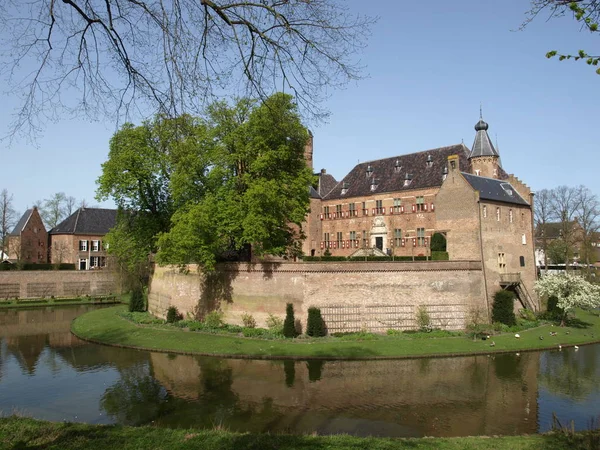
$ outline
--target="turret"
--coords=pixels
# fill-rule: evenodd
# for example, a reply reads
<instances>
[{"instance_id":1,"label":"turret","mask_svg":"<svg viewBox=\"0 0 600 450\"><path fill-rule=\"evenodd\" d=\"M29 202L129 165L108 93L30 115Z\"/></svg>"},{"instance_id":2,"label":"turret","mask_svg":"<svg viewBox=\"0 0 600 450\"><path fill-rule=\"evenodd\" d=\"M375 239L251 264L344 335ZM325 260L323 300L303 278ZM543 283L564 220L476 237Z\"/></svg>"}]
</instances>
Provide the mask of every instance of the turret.
<instances>
[{"instance_id":1,"label":"turret","mask_svg":"<svg viewBox=\"0 0 600 450\"><path fill-rule=\"evenodd\" d=\"M475 126L476 135L469 158L471 165L473 174L485 177L494 178L498 178L499 169L501 165L499 154L492 143L487 132L489 125L482 119L480 114L480 119Z\"/></svg>"}]
</instances>

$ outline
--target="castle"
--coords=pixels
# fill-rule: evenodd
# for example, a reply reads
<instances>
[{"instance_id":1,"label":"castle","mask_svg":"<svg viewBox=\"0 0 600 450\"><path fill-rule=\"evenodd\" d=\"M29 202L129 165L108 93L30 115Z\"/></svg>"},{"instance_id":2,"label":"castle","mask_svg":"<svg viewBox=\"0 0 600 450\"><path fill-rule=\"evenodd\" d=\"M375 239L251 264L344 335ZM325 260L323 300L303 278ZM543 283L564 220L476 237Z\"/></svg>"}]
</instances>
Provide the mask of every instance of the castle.
<instances>
[{"instance_id":1,"label":"castle","mask_svg":"<svg viewBox=\"0 0 600 450\"><path fill-rule=\"evenodd\" d=\"M438 233L446 237L448 254L451 261L482 261L488 303L499 288L513 289L524 306L538 310L538 304L533 294L533 286L536 276L534 250L533 193L523 182L503 169L499 153L488 136L488 125L481 117L475 126L475 139L471 149L459 144L357 164L339 183L324 170L317 174L318 184L311 188L311 212L305 224L306 239L303 246L304 255L319 256L326 253L335 256L387 255L397 257L431 256L430 246L433 235ZM305 149L306 162L312 167L312 140Z\"/></svg>"},{"instance_id":2,"label":"castle","mask_svg":"<svg viewBox=\"0 0 600 450\"><path fill-rule=\"evenodd\" d=\"M419 311L426 309L433 327L463 330L476 314L483 320L489 320L494 294L501 289L513 290L518 300L514 305L539 311L539 301L533 290L536 274L533 232L533 194L526 185L503 169L498 152L487 135L488 124L481 119L475 126L475 139L471 150L460 144L358 164L339 182L324 171L317 174L318 183L310 188L310 211L303 226L303 252L305 256L365 256L357 261L287 261L283 260L220 264L214 274L203 276L192 270L183 274L177 267L156 267L149 291L149 311L163 317L170 306L176 306L181 313L201 316L216 308L222 309L226 322L241 323L243 314L252 314L259 325L263 325L270 314L283 315L287 303L293 303L297 317L306 318L309 306L319 307L329 332L366 330L377 331L416 329ZM437 240L445 238L448 260L424 261L432 256L431 245L434 234ZM401 260L393 262L369 260L368 255L392 256ZM305 159L312 169L312 136L305 149Z\"/></svg>"}]
</instances>

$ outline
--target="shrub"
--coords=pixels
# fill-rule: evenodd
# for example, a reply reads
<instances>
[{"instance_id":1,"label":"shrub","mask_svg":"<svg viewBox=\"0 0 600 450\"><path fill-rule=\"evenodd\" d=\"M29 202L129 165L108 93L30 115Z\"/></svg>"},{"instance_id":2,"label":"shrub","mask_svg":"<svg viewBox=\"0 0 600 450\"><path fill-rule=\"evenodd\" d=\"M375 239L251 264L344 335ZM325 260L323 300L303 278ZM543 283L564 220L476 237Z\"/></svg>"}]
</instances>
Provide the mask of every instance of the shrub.
<instances>
[{"instance_id":1,"label":"shrub","mask_svg":"<svg viewBox=\"0 0 600 450\"><path fill-rule=\"evenodd\" d=\"M308 317L307 322L306 333L308 336L317 337L325 336L326 332L320 309L315 307L310 307L308 310Z\"/></svg>"},{"instance_id":2,"label":"shrub","mask_svg":"<svg viewBox=\"0 0 600 450\"><path fill-rule=\"evenodd\" d=\"M170 306L167 311L166 322L169 323L175 323L181 321L183 317L175 306Z\"/></svg>"},{"instance_id":3,"label":"shrub","mask_svg":"<svg viewBox=\"0 0 600 450\"><path fill-rule=\"evenodd\" d=\"M143 312L146 310L144 296L143 292L141 288L137 288L132 291L130 300L129 305L129 312Z\"/></svg>"},{"instance_id":4,"label":"shrub","mask_svg":"<svg viewBox=\"0 0 600 450\"><path fill-rule=\"evenodd\" d=\"M219 328L223 326L223 312L219 310L215 310L208 313L205 317L203 322L206 327L211 328Z\"/></svg>"},{"instance_id":5,"label":"shrub","mask_svg":"<svg viewBox=\"0 0 600 450\"><path fill-rule=\"evenodd\" d=\"M256 321L252 315L244 313L243 315L242 313L242 318L243 326L247 328L256 328Z\"/></svg>"},{"instance_id":6,"label":"shrub","mask_svg":"<svg viewBox=\"0 0 600 450\"><path fill-rule=\"evenodd\" d=\"M446 239L442 234L438 233L434 233L431 240L431 246L430 246L432 253L432 257L434 252L446 252Z\"/></svg>"},{"instance_id":7,"label":"shrub","mask_svg":"<svg viewBox=\"0 0 600 450\"><path fill-rule=\"evenodd\" d=\"M516 320L514 312L514 295L512 292L505 290L500 290L495 293L492 310L492 318L493 322L498 322L510 326L516 325Z\"/></svg>"},{"instance_id":8,"label":"shrub","mask_svg":"<svg viewBox=\"0 0 600 450\"><path fill-rule=\"evenodd\" d=\"M297 334L296 333L295 325L294 310L292 303L287 303L286 308L286 317L283 326L283 335L288 338L295 338Z\"/></svg>"},{"instance_id":9,"label":"shrub","mask_svg":"<svg viewBox=\"0 0 600 450\"><path fill-rule=\"evenodd\" d=\"M282 334L283 332L283 321L281 318L269 313L268 317L266 321L267 327L270 331L275 333L278 334Z\"/></svg>"},{"instance_id":10,"label":"shrub","mask_svg":"<svg viewBox=\"0 0 600 450\"><path fill-rule=\"evenodd\" d=\"M426 331L428 332L432 330L431 325L431 319L429 314L425 305L419 305L416 315L416 321L418 326L421 331Z\"/></svg>"},{"instance_id":11,"label":"shrub","mask_svg":"<svg viewBox=\"0 0 600 450\"><path fill-rule=\"evenodd\" d=\"M547 312L546 317L551 320L560 320L563 316L563 311L558 305L558 298L553 295L548 297L547 304Z\"/></svg>"}]
</instances>

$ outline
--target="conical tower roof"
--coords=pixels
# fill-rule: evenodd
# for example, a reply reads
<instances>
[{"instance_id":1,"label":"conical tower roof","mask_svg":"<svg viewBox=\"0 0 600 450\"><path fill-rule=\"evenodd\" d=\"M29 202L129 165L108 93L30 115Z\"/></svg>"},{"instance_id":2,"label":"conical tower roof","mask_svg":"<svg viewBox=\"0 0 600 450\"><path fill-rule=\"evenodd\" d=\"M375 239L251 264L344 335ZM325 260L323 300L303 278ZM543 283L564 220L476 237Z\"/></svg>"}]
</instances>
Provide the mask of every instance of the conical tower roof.
<instances>
[{"instance_id":1,"label":"conical tower roof","mask_svg":"<svg viewBox=\"0 0 600 450\"><path fill-rule=\"evenodd\" d=\"M487 156L492 156L499 157L499 154L494 147L491 140L488 135L487 131L489 127L487 123L481 118L475 126L476 134L475 138L469 158Z\"/></svg>"}]
</instances>

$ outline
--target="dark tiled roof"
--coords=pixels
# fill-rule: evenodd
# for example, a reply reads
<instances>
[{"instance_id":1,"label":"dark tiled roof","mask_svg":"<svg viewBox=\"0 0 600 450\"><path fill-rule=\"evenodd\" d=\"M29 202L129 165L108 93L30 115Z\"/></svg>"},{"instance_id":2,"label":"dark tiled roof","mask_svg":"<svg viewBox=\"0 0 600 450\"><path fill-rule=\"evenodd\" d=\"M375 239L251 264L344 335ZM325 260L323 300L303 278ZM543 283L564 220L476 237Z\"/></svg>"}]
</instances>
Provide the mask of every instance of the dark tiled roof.
<instances>
[{"instance_id":1,"label":"dark tiled roof","mask_svg":"<svg viewBox=\"0 0 600 450\"><path fill-rule=\"evenodd\" d=\"M481 199L513 204L528 205L528 204L511 185L511 184L505 181L492 178L478 176L466 173L461 173L467 181L474 189L478 191Z\"/></svg>"},{"instance_id":2,"label":"dark tiled roof","mask_svg":"<svg viewBox=\"0 0 600 450\"><path fill-rule=\"evenodd\" d=\"M116 224L117 210L111 209L89 208L81 208L51 230L49 234L79 234L102 235L106 234Z\"/></svg>"},{"instance_id":3,"label":"dark tiled roof","mask_svg":"<svg viewBox=\"0 0 600 450\"><path fill-rule=\"evenodd\" d=\"M333 190L337 184L337 182L333 176L329 174L322 172L318 174L319 178L318 192L321 197L324 197L331 192L332 188Z\"/></svg>"},{"instance_id":4,"label":"dark tiled roof","mask_svg":"<svg viewBox=\"0 0 600 450\"><path fill-rule=\"evenodd\" d=\"M491 141L487 132L488 124L481 119L475 126L476 134L471 153L470 158L474 157L485 156L495 156L499 157L499 154L494 147Z\"/></svg>"},{"instance_id":5,"label":"dark tiled roof","mask_svg":"<svg viewBox=\"0 0 600 450\"><path fill-rule=\"evenodd\" d=\"M320 199L322 198L314 187L310 186L309 188L309 192L310 198Z\"/></svg>"},{"instance_id":6,"label":"dark tiled roof","mask_svg":"<svg viewBox=\"0 0 600 450\"><path fill-rule=\"evenodd\" d=\"M463 144L459 144L430 150L361 163L354 167L350 173L340 181L330 193L323 198L327 200L363 196L368 196L388 192L396 192L442 186L442 171L447 165L448 156L459 155L459 164L462 169L469 170L471 166L468 160L468 150ZM404 182L408 173L413 178L408 186L404 187ZM371 184L374 178L377 183L377 189L371 191ZM367 170L369 165L373 171L371 176L367 177ZM342 196L341 191L345 187L347 192ZM428 167L428 157L430 157L430 167ZM400 166L398 171L396 165Z\"/></svg>"},{"instance_id":7,"label":"dark tiled roof","mask_svg":"<svg viewBox=\"0 0 600 450\"><path fill-rule=\"evenodd\" d=\"M33 209L28 209L23 215L18 222L14 228L10 235L15 236L20 236L23 229L27 223L33 211Z\"/></svg>"}]
</instances>

